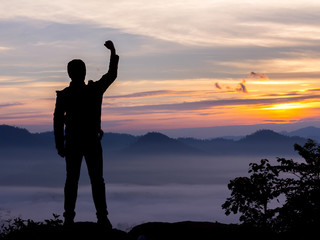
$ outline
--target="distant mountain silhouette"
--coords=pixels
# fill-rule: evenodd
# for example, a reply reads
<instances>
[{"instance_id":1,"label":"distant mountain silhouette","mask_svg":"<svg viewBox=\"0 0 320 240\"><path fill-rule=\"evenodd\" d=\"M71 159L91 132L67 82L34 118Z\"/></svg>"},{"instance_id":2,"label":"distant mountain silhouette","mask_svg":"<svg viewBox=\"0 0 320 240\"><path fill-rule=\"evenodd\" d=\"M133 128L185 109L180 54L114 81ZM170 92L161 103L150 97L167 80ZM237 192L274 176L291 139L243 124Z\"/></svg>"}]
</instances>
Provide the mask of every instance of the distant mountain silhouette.
<instances>
[{"instance_id":1,"label":"distant mountain silhouette","mask_svg":"<svg viewBox=\"0 0 320 240\"><path fill-rule=\"evenodd\" d=\"M34 133L30 133L28 130L21 128L11 126L7 125L0 125L0 148L15 147L41 147L41 148L54 146L53 136L53 132Z\"/></svg>"},{"instance_id":2,"label":"distant mountain silhouette","mask_svg":"<svg viewBox=\"0 0 320 240\"><path fill-rule=\"evenodd\" d=\"M306 139L301 137L296 136L292 137L286 136L275 132L271 130L260 130L245 137L238 141L238 145L243 148L244 151L253 152L257 154L261 153L262 154L269 154L267 153L279 154L283 153L286 154L291 152L294 153L294 149L293 147L295 143L302 145L306 142Z\"/></svg>"},{"instance_id":3,"label":"distant mountain silhouette","mask_svg":"<svg viewBox=\"0 0 320 240\"><path fill-rule=\"evenodd\" d=\"M265 142L269 143L274 141L279 142L284 142L289 140L291 138L275 132L274 131L265 129L266 130L259 130L256 132L250 135L245 136L244 138L240 139L240 142L250 143Z\"/></svg>"},{"instance_id":4,"label":"distant mountain silhouette","mask_svg":"<svg viewBox=\"0 0 320 240\"><path fill-rule=\"evenodd\" d=\"M180 138L174 139L157 132L151 132L139 137L127 134L109 133L105 133L102 142L104 152L118 154L152 154L156 155L175 154L188 154L228 155L257 155L262 157L267 154L273 154L281 156L281 154L294 154L293 146L295 143L304 144L309 137L320 134L320 128L308 127L290 133L282 134L277 133L271 130L260 130L254 133L248 135L238 140L219 138L210 139ZM6 125L0 125L0 149L9 151L13 148L26 149L30 152L35 149L40 149L42 150L49 149L53 154L55 150L53 132L35 133L31 133L25 129Z\"/></svg>"},{"instance_id":5,"label":"distant mountain silhouette","mask_svg":"<svg viewBox=\"0 0 320 240\"><path fill-rule=\"evenodd\" d=\"M134 143L135 142L137 141L138 137L132 135L126 134L112 133L108 132L110 133L105 133L103 137L101 142L103 147L104 151L109 152L118 152Z\"/></svg>"},{"instance_id":6,"label":"distant mountain silhouette","mask_svg":"<svg viewBox=\"0 0 320 240\"><path fill-rule=\"evenodd\" d=\"M320 143L320 128L316 128L316 127L311 126L309 127L302 128L288 133L286 133L286 135L291 136L299 136L304 138L308 138L319 141Z\"/></svg>"},{"instance_id":7,"label":"distant mountain silhouette","mask_svg":"<svg viewBox=\"0 0 320 240\"><path fill-rule=\"evenodd\" d=\"M22 128L6 125L0 125L0 149L3 148L13 147L16 148L42 148L40 149L46 148L55 149L54 138L53 132L31 133L27 130ZM109 151L117 151L126 147L136 141L137 137L128 134L110 133L105 133L102 142L103 147L104 145L104 150Z\"/></svg>"},{"instance_id":8,"label":"distant mountain silhouette","mask_svg":"<svg viewBox=\"0 0 320 240\"><path fill-rule=\"evenodd\" d=\"M263 157L263 155L294 154L294 149L293 147L295 143L302 144L306 142L306 138L296 137L291 137L282 135L271 130L260 130L252 134L246 136L237 141L228 139L218 138L207 140L201 140L189 138L180 138L179 140L190 146L194 146L203 151L210 154L219 155L257 155Z\"/></svg>"},{"instance_id":9,"label":"distant mountain silhouette","mask_svg":"<svg viewBox=\"0 0 320 240\"><path fill-rule=\"evenodd\" d=\"M186 145L178 140L170 138L163 134L156 132L151 132L138 138L137 141L123 151L127 154L154 154L158 155L171 154L201 154L201 151L191 146Z\"/></svg>"},{"instance_id":10,"label":"distant mountain silhouette","mask_svg":"<svg viewBox=\"0 0 320 240\"><path fill-rule=\"evenodd\" d=\"M159 160L156 164L161 164L163 159L164 168L174 165L178 170L185 163L185 159L195 161L191 163L205 168L205 162L212 160L226 159L230 158L230 162L254 157L258 159L265 158L283 157L292 158L298 156L293 147L295 143L302 145L308 140L304 138L287 136L268 130L261 130L237 140L233 140L220 138L210 139L179 138L174 139L160 133L151 132L139 137L126 134L110 133L105 133L102 141L103 151L108 166L105 171L115 181L126 182L143 183L147 180L155 182L174 182L179 181L185 183L187 178L185 174L190 170L181 171L181 176L173 175L169 172L153 171L147 168ZM31 133L25 129L0 124L0 184L40 186L60 186L65 176L63 159L59 157L55 148L53 132L39 133ZM210 182L211 176L195 174L193 181L199 181ZM138 159L140 166L133 172L131 164L135 164Z\"/></svg>"}]
</instances>

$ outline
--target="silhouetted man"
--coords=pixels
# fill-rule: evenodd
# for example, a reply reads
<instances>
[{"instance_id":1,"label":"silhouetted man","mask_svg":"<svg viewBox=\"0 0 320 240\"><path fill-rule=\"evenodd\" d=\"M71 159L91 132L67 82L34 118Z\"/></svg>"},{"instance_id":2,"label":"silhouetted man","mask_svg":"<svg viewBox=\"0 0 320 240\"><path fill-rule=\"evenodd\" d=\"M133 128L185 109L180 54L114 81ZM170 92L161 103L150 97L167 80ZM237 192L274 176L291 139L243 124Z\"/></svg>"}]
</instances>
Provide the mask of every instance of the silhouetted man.
<instances>
[{"instance_id":1,"label":"silhouetted man","mask_svg":"<svg viewBox=\"0 0 320 240\"><path fill-rule=\"evenodd\" d=\"M67 67L69 76L71 79L70 86L62 90L57 92L56 104L54 114L54 130L56 147L59 155L66 158L66 169L67 173L64 191L65 197L64 207L65 211L63 215L65 219L65 225L74 223L75 209L82 158L85 157L92 188L92 193L97 215L98 223L109 228L113 228L107 216L108 214L106 201L105 186L103 175L103 162L102 149L100 141L102 137L103 133L101 129L101 108L103 95L107 88L113 83L117 76L117 71L119 58L111 41L106 41L104 46L111 51L109 70L101 79L95 82L91 80L85 85L86 66L82 60L76 59L69 62Z\"/></svg>"}]
</instances>

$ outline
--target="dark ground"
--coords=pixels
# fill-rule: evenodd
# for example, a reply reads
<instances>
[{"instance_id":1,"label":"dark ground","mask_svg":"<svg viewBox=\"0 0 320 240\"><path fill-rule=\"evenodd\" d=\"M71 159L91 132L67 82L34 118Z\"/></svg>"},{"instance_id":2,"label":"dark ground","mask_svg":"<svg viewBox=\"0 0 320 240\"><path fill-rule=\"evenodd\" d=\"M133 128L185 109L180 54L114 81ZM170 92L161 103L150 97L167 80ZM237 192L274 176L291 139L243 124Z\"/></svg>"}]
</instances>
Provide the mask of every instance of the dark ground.
<instances>
[{"instance_id":1,"label":"dark ground","mask_svg":"<svg viewBox=\"0 0 320 240\"><path fill-rule=\"evenodd\" d=\"M251 240L256 239L263 240L270 239L274 240L299 239L316 239L319 235L317 232L309 233L304 232L299 234L298 232L289 234L277 234L246 226L234 224L227 224L208 222L195 222L187 221L185 222L170 223L160 222L152 222L143 224L136 226L128 233L116 229L110 230L106 230L102 228L97 224L92 222L78 222L69 227L44 225L27 227L23 229L11 232L2 239L8 240L20 240L24 239L37 240L61 240L65 239L80 240L98 240L102 239L115 240L189 240L205 240L220 239L227 240L242 239Z\"/></svg>"}]
</instances>

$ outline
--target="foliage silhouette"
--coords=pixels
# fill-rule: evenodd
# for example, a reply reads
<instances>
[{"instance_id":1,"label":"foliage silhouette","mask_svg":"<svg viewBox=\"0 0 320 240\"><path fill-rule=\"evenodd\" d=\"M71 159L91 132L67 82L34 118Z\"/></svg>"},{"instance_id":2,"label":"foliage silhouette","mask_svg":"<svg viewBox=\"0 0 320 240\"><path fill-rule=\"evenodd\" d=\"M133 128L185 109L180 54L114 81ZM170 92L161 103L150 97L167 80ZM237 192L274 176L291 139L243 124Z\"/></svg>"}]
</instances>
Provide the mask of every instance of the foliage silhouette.
<instances>
[{"instance_id":1,"label":"foliage silhouette","mask_svg":"<svg viewBox=\"0 0 320 240\"><path fill-rule=\"evenodd\" d=\"M253 162L249 166L249 177L238 177L230 181L228 187L231 191L231 197L227 198L222 207L225 211L226 215L241 213L240 221L246 224L279 232L293 232L298 230L311 231L320 223L320 145L316 144L313 140L309 139L303 147L295 143L294 148L306 162L297 162L291 159L277 158L278 165L271 165L267 159L262 159L259 164ZM271 208L272 204L277 201L279 206ZM280 200L284 197L284 202L281 207Z\"/></svg>"},{"instance_id":2,"label":"foliage silhouette","mask_svg":"<svg viewBox=\"0 0 320 240\"><path fill-rule=\"evenodd\" d=\"M23 219L19 217L12 219L6 220L0 227L0 239L15 239L18 235L22 235L24 232L32 230L47 229L59 228L63 226L62 225L63 221L59 218L61 216L53 213L53 218L51 219L45 219L44 222L34 222L36 221L30 219L26 220L23 220Z\"/></svg>"},{"instance_id":3,"label":"foliage silhouette","mask_svg":"<svg viewBox=\"0 0 320 240\"><path fill-rule=\"evenodd\" d=\"M98 240L103 239L107 239L128 240L130 239L127 233L120 230L114 229L107 229L100 224L91 222L77 222L72 225L68 226L63 225L63 221L59 219L60 215L53 214L53 218L48 220L44 220L44 222L36 222L29 219L25 220L18 218L7 220L7 222L0 227L0 240L17 240L21 239L44 240L42 239L51 240L55 240L74 239L81 240L94 239Z\"/></svg>"}]
</instances>

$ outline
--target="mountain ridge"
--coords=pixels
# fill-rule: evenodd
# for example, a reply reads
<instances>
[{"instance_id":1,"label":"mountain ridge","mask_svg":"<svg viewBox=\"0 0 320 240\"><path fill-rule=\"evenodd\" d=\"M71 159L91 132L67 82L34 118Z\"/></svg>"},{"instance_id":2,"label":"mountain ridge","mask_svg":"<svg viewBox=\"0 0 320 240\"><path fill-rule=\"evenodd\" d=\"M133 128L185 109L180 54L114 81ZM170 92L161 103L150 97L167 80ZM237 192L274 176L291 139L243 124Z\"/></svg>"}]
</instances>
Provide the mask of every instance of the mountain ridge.
<instances>
[{"instance_id":1,"label":"mountain ridge","mask_svg":"<svg viewBox=\"0 0 320 240\"><path fill-rule=\"evenodd\" d=\"M304 144L307 138L301 136L309 136L307 134L320 132L320 128L310 127L294 131L291 133L278 133L272 130L266 129L262 129L247 135L237 140L221 138L206 139L186 138L171 138L159 132L149 132L140 136L135 136L128 134L111 133L109 132L105 133L102 141L102 145L105 151L120 154L155 154L159 155L168 154L214 154L218 155L239 154L263 154L272 153L276 154L294 152L293 147L294 143ZM27 129L4 125L0 125L0 148L4 149L9 147L14 148L38 148L55 150L53 132L31 133Z\"/></svg>"},{"instance_id":2,"label":"mountain ridge","mask_svg":"<svg viewBox=\"0 0 320 240\"><path fill-rule=\"evenodd\" d=\"M176 139L171 138L161 133L157 132L151 132L139 137L136 142L135 142L125 149L126 154L202 154L202 152L192 146L189 146L180 141Z\"/></svg>"}]
</instances>

